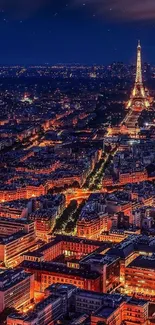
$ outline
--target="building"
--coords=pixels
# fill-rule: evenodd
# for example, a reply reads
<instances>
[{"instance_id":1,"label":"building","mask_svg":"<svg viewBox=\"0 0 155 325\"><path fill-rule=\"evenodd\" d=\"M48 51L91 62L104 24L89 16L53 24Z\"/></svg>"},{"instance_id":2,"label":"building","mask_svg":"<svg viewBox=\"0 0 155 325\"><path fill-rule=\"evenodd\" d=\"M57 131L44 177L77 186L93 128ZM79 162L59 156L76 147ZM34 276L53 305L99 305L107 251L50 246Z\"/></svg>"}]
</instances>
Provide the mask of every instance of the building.
<instances>
[{"instance_id":1,"label":"building","mask_svg":"<svg viewBox=\"0 0 155 325\"><path fill-rule=\"evenodd\" d=\"M133 294L138 297L143 297L146 299L155 301L155 256L154 254L151 256L139 256L126 267L125 272L125 292L131 295Z\"/></svg>"},{"instance_id":2,"label":"building","mask_svg":"<svg viewBox=\"0 0 155 325\"><path fill-rule=\"evenodd\" d=\"M98 325L98 322L104 322L109 325L119 325L123 322L128 325L133 325L137 324L146 325L148 324L149 310L149 305L148 301L140 299L130 298L132 297L125 296L118 294L109 294L97 293L84 290L77 290L75 297L75 310L80 313L85 314L91 315L91 320L90 325ZM155 309L155 308L152 308L151 316Z\"/></svg>"},{"instance_id":3,"label":"building","mask_svg":"<svg viewBox=\"0 0 155 325\"><path fill-rule=\"evenodd\" d=\"M24 219L18 219L0 218L0 236L1 234L0 241L0 261L7 267L12 267L16 266L21 263L22 259L22 254L27 251L30 250L30 251L35 249L38 247L36 242L36 238L35 225L33 221L28 221Z\"/></svg>"},{"instance_id":4,"label":"building","mask_svg":"<svg viewBox=\"0 0 155 325\"><path fill-rule=\"evenodd\" d=\"M18 308L22 306L30 303L34 298L34 277L32 274L24 272L24 270L20 269L15 269L11 270L5 270L0 273L0 312L2 312L5 308L10 307Z\"/></svg>"},{"instance_id":5,"label":"building","mask_svg":"<svg viewBox=\"0 0 155 325\"><path fill-rule=\"evenodd\" d=\"M3 238L3 236L8 236L16 233L20 231L22 231L26 233L34 233L35 231L35 224L33 221L25 219L19 219L5 218L1 217L0 220L0 234Z\"/></svg>"},{"instance_id":6,"label":"building","mask_svg":"<svg viewBox=\"0 0 155 325\"><path fill-rule=\"evenodd\" d=\"M148 324L148 302L145 300L140 300L132 298L129 300L123 302L119 296L118 297L118 301L106 303L99 309L93 314L91 316L91 325L96 325L100 322L104 322L109 325L113 325L113 324L117 325L124 324L130 325L129 324L133 325L137 324L146 325Z\"/></svg>"},{"instance_id":7,"label":"building","mask_svg":"<svg viewBox=\"0 0 155 325\"><path fill-rule=\"evenodd\" d=\"M2 203L7 201L11 201L23 199L30 199L32 198L41 196L46 194L46 188L45 186L41 184L36 184L38 185L27 185L24 187L20 186L22 187L7 186L5 185L4 187L0 188L0 200Z\"/></svg>"},{"instance_id":8,"label":"building","mask_svg":"<svg viewBox=\"0 0 155 325\"><path fill-rule=\"evenodd\" d=\"M97 272L93 271L91 272L84 269L78 269L70 268L65 265L61 263L48 262L44 262L38 263L40 262L23 261L21 265L21 266L26 272L30 272L35 275L34 281L35 283L35 291L44 292L44 291L49 285L59 282L57 283L68 284L72 284L82 289L90 290L100 292L101 290L101 275Z\"/></svg>"},{"instance_id":9,"label":"building","mask_svg":"<svg viewBox=\"0 0 155 325\"><path fill-rule=\"evenodd\" d=\"M28 214L32 212L32 201L30 200L18 200L9 202L11 201L1 203L0 208L0 215L1 217L14 218L16 219L21 218L25 218L29 215Z\"/></svg>"},{"instance_id":10,"label":"building","mask_svg":"<svg viewBox=\"0 0 155 325\"><path fill-rule=\"evenodd\" d=\"M25 314L19 313L14 313L8 316L7 321L7 325L32 325L36 324L49 325L54 325L54 322L58 319L63 315L61 307L62 307L62 299L58 297L51 295L39 303L35 305L34 310Z\"/></svg>"},{"instance_id":11,"label":"building","mask_svg":"<svg viewBox=\"0 0 155 325\"><path fill-rule=\"evenodd\" d=\"M51 294L55 296L56 297L60 297L62 300L61 309L64 315L68 313L74 304L75 300L75 296L77 291L77 287L75 285L67 284L63 284L58 283L50 285L46 290L45 288L45 296L50 296Z\"/></svg>"},{"instance_id":12,"label":"building","mask_svg":"<svg viewBox=\"0 0 155 325\"><path fill-rule=\"evenodd\" d=\"M45 241L48 241L48 236L52 231L54 227L56 219L57 215L58 217L57 209L53 208L48 208L50 209L39 209L28 216L29 220L33 220L35 222L36 228L36 234L37 238L41 239Z\"/></svg>"},{"instance_id":13,"label":"building","mask_svg":"<svg viewBox=\"0 0 155 325\"><path fill-rule=\"evenodd\" d=\"M68 258L73 258L77 260L79 260L89 254L99 249L100 251L105 252L112 246L109 242L104 242L86 239L77 237L61 235L56 235L56 237L50 242L33 251L24 253L23 255L23 259L25 260L32 261L51 261L58 257L62 255L67 259Z\"/></svg>"},{"instance_id":14,"label":"building","mask_svg":"<svg viewBox=\"0 0 155 325\"><path fill-rule=\"evenodd\" d=\"M96 198L90 197L84 206L79 217L77 224L77 235L78 237L82 237L90 239L97 239L100 234L104 231L107 231L109 227L108 220L108 216L107 207L103 196L98 194Z\"/></svg>"},{"instance_id":15,"label":"building","mask_svg":"<svg viewBox=\"0 0 155 325\"><path fill-rule=\"evenodd\" d=\"M137 183L145 181L148 179L148 175L146 170L141 170L143 171L126 172L122 173L119 174L119 181L120 185L124 185L128 183Z\"/></svg>"},{"instance_id":16,"label":"building","mask_svg":"<svg viewBox=\"0 0 155 325\"><path fill-rule=\"evenodd\" d=\"M137 239L137 236L133 235L134 236L130 236L126 239L120 243L116 245L109 250L107 254L110 255L119 256L120 260L120 281L123 285L125 282L125 270L128 264L132 261L138 256L138 252L135 250L134 245Z\"/></svg>"},{"instance_id":17,"label":"building","mask_svg":"<svg viewBox=\"0 0 155 325\"><path fill-rule=\"evenodd\" d=\"M37 323L47 325L55 325L54 320L62 321L61 317L71 313L72 320L67 322L67 324L75 325L76 324L88 324L84 322L88 320L90 325L99 325L99 322L109 325L118 325L122 324L133 325L137 324L144 325L153 324L155 307L154 305L150 305L147 300L137 299L119 294L109 294L99 293L87 290L83 290L76 288L76 286L69 284L62 284L58 283L53 285L52 285L45 290L45 298L38 304L34 308L34 310L26 314L16 313L10 315L7 319L7 325L33 325ZM150 319L152 323L148 323Z\"/></svg>"},{"instance_id":18,"label":"building","mask_svg":"<svg viewBox=\"0 0 155 325\"><path fill-rule=\"evenodd\" d=\"M80 266L88 270L100 273L101 275L101 285L102 287L101 292L108 293L119 287L120 283L120 258L116 256L111 256L107 254L104 255L95 253L96 254L91 254L87 256L80 261Z\"/></svg>"}]
</instances>

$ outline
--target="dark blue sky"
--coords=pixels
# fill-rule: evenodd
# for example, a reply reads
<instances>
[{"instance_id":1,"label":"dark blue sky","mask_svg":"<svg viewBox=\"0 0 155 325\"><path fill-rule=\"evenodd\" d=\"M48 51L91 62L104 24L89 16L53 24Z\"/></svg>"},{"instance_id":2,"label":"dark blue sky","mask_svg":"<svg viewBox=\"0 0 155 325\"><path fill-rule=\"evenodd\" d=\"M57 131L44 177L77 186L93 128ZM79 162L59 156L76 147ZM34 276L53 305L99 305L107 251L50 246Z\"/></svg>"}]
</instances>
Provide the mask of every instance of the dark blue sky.
<instances>
[{"instance_id":1,"label":"dark blue sky","mask_svg":"<svg viewBox=\"0 0 155 325\"><path fill-rule=\"evenodd\" d=\"M155 15L155 0L146 0L144 6L140 5L141 0L65 0L0 0L0 45L0 64L40 64L48 63L52 64L57 63L72 63L77 62L87 64L106 64L114 61L135 62L135 55L137 41L140 37L143 50L143 60L153 63L155 63L155 25L154 21Z\"/></svg>"}]
</instances>

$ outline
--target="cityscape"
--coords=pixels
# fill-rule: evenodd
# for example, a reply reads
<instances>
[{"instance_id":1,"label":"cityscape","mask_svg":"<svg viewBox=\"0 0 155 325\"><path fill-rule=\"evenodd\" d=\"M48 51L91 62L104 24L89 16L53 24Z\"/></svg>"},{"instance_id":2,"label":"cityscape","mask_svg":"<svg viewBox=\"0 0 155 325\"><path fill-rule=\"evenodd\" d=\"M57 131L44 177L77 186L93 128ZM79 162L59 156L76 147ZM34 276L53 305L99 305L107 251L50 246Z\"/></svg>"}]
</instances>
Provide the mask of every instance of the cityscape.
<instances>
[{"instance_id":1,"label":"cityscape","mask_svg":"<svg viewBox=\"0 0 155 325\"><path fill-rule=\"evenodd\" d=\"M148 59L154 56L153 34L154 4L143 5L137 0L126 1L126 9L121 1L90 1L90 6L88 11L88 1L68 1L68 3L58 0L56 4L40 0L29 3L7 0L6 4L0 1L0 25L4 27L0 58L0 325L155 325L155 65ZM94 26L103 18L107 21L104 24L104 42L100 45L100 38ZM144 37L144 20L151 21L150 26L145 28L151 31L147 36L148 43ZM135 35L128 39L129 28L124 21L135 28ZM120 36L115 44L114 26L119 29ZM123 45L122 25L127 42ZM83 26L83 22L87 27L87 38ZM130 53L132 39L134 52ZM148 46L150 36L153 47ZM55 27L52 31L50 19ZM70 22L74 29L69 31ZM96 32L96 44L93 36ZM137 33L143 36L137 39ZM10 37L6 43L8 32ZM53 32L55 38L50 38Z\"/></svg>"},{"instance_id":2,"label":"cityscape","mask_svg":"<svg viewBox=\"0 0 155 325\"><path fill-rule=\"evenodd\" d=\"M1 67L1 75L0 99L1 112L0 121L0 148L1 152L0 165L0 311L1 324L14 325L27 325L78 324L93 325L106 324L110 325L137 324L150 325L155 323L155 174L155 133L154 84L155 68L147 63L142 63L142 48L139 40L137 47L137 61L134 66L116 62L107 66L62 65L50 66L33 66L27 67L19 66ZM147 80L150 86L147 90L145 85Z\"/></svg>"}]
</instances>

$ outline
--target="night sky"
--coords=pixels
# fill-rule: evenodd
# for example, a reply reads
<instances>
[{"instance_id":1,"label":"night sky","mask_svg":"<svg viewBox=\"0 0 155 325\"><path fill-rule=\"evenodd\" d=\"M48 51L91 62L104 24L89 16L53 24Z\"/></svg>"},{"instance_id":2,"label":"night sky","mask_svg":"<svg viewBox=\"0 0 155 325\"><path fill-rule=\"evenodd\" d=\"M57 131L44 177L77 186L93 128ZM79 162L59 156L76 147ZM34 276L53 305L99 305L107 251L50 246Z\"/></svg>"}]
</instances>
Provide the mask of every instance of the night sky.
<instances>
[{"instance_id":1,"label":"night sky","mask_svg":"<svg viewBox=\"0 0 155 325\"><path fill-rule=\"evenodd\" d=\"M5 64L43 64L47 63L52 64L60 63L107 64L113 61L123 61L127 63L131 63L135 62L135 55L137 40L141 40L143 51L143 60L151 63L155 63L155 0L53 0L0 0L0 65Z\"/></svg>"}]
</instances>

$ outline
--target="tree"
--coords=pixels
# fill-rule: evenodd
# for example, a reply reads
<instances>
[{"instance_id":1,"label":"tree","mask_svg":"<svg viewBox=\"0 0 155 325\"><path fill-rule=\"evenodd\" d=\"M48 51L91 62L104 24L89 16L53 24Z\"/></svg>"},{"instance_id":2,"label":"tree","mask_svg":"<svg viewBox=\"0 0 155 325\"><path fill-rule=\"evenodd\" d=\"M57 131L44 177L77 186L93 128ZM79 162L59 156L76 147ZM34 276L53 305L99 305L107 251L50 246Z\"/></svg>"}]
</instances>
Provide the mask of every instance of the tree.
<instances>
[{"instance_id":1,"label":"tree","mask_svg":"<svg viewBox=\"0 0 155 325\"><path fill-rule=\"evenodd\" d=\"M72 185L70 186L73 188L80 188L80 186L78 182L79 181L74 181Z\"/></svg>"},{"instance_id":2,"label":"tree","mask_svg":"<svg viewBox=\"0 0 155 325\"><path fill-rule=\"evenodd\" d=\"M52 232L54 233L55 231L59 231L64 229L69 221L71 221L70 218L77 209L77 201L75 200L71 200L70 204L67 207L63 212L62 214L56 221L55 227L54 227Z\"/></svg>"}]
</instances>

